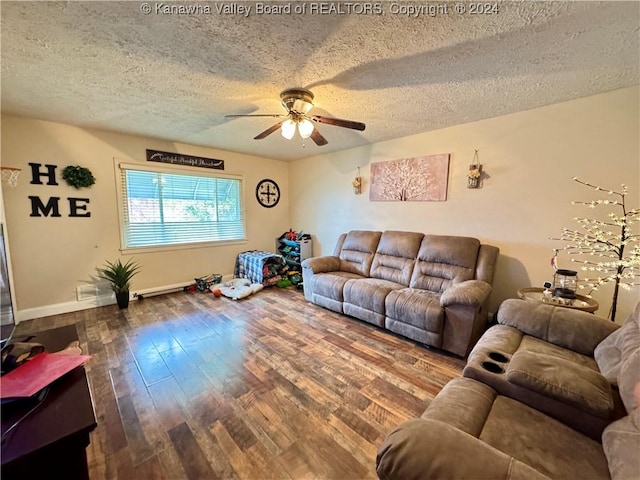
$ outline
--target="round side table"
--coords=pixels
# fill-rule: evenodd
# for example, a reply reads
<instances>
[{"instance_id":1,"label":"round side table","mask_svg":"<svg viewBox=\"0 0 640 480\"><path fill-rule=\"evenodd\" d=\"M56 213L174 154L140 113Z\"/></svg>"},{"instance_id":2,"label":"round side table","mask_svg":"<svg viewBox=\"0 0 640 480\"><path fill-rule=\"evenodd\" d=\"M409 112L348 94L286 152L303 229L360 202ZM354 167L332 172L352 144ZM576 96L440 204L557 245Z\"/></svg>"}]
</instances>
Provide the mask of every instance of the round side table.
<instances>
[{"instance_id":1,"label":"round side table","mask_svg":"<svg viewBox=\"0 0 640 480\"><path fill-rule=\"evenodd\" d=\"M598 302L590 298L576 294L576 298L572 304L568 305L552 302L543 302L543 288L531 287L526 288L522 288L517 291L518 297L525 300L530 300L548 304L551 305L594 313L599 307Z\"/></svg>"}]
</instances>

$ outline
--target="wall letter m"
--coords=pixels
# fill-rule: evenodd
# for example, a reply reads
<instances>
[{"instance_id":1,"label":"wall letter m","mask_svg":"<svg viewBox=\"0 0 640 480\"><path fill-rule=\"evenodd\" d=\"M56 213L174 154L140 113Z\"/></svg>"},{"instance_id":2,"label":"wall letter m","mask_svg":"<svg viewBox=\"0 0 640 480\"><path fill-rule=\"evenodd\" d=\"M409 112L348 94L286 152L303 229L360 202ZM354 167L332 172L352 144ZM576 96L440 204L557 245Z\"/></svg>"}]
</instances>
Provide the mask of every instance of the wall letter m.
<instances>
[{"instance_id":1,"label":"wall letter m","mask_svg":"<svg viewBox=\"0 0 640 480\"><path fill-rule=\"evenodd\" d=\"M42 212L45 217L50 215L48 213L53 212L51 215L53 217L60 217L58 200L59 201L60 197L50 197L46 205L44 205L39 197L35 196L29 196L31 203L31 217L39 217L44 216L39 213Z\"/></svg>"}]
</instances>

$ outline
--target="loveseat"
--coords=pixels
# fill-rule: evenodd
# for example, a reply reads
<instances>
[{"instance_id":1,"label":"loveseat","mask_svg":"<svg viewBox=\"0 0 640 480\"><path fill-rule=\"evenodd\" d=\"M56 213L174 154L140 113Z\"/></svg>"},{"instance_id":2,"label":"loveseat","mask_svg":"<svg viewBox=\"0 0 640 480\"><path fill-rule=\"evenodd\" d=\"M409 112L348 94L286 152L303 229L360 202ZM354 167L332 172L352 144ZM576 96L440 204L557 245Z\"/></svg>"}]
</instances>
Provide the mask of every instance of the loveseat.
<instances>
[{"instance_id":1,"label":"loveseat","mask_svg":"<svg viewBox=\"0 0 640 480\"><path fill-rule=\"evenodd\" d=\"M608 378L600 372L607 365L610 352L601 343L618 329L619 325L593 314L536 302L511 299L502 303L497 314L498 325L491 328L483 335L470 354L463 372L463 376L475 379L490 386L499 393L524 403L597 440L601 438L603 428L620 416L622 411L619 393L610 385L616 383L615 378Z\"/></svg>"},{"instance_id":2,"label":"loveseat","mask_svg":"<svg viewBox=\"0 0 640 480\"><path fill-rule=\"evenodd\" d=\"M331 310L351 316L389 330L426 345L442 349L463 357L467 355L486 327L487 323L487 301L490 293L499 248L481 244L478 239L458 236L430 235L413 232L387 231L383 232L354 230L340 236L332 255L307 259L302 264L305 299Z\"/></svg>"},{"instance_id":3,"label":"loveseat","mask_svg":"<svg viewBox=\"0 0 640 480\"><path fill-rule=\"evenodd\" d=\"M421 417L404 423L390 432L381 445L377 458L377 473L381 480L429 478L454 479L510 478L515 479L640 479L640 303L621 328L611 326L607 335L604 320L559 307L535 304L524 300L513 300L501 305L498 314L499 325L488 330L469 356L470 363L487 355L482 361L501 363L488 356L493 350L510 358L501 369L508 383L510 367L519 375L532 375L535 395L523 397L526 403L509 397L514 392L505 385L490 381L496 388L476 379L465 376L451 380L430 404ZM593 418L582 415L583 422L599 424L596 415L588 409L603 402L601 384L607 382L611 403L616 395L622 402L621 419L611 415L601 435L594 439L590 428L577 429L566 424L572 417L563 412L543 413L540 408L550 408L538 395L546 395L558 405L564 402L575 408L574 412L588 412ZM539 358L521 358L526 367L512 367L520 348L548 360L543 365ZM522 329L518 348L513 349L514 340L505 335L503 327ZM599 334L604 336L593 349L593 360L589 346ZM528 346L527 336L537 339Z\"/></svg>"}]
</instances>

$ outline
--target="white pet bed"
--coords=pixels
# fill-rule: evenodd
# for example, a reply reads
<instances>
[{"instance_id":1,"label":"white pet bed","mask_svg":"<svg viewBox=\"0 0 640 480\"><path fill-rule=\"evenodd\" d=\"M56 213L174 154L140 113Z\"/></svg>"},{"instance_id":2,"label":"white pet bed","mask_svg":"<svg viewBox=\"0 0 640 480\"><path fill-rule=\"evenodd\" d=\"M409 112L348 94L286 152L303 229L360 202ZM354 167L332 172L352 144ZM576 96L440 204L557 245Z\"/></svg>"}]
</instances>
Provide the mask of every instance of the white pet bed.
<instances>
[{"instance_id":1,"label":"white pet bed","mask_svg":"<svg viewBox=\"0 0 640 480\"><path fill-rule=\"evenodd\" d=\"M242 278L236 278L224 283L218 287L223 295L234 300L245 298L263 289L263 285L260 283L251 283L250 280Z\"/></svg>"}]
</instances>

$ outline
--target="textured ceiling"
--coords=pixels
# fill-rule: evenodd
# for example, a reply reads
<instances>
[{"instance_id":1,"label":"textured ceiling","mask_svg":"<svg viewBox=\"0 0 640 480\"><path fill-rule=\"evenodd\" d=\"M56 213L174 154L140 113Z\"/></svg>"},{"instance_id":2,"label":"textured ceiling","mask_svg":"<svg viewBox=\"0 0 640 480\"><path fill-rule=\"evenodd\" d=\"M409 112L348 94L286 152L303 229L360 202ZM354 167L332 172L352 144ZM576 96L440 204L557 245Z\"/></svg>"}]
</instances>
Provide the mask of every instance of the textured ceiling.
<instances>
[{"instance_id":1,"label":"textured ceiling","mask_svg":"<svg viewBox=\"0 0 640 480\"><path fill-rule=\"evenodd\" d=\"M342 3L326 13L311 12L320 2L292 2L292 9L304 4L306 14L258 14L256 2L188 2L180 5L195 7L196 15L165 14L161 9L181 4L149 1L152 13L142 14L143 2L1 2L2 112L107 130L130 133L286 160L312 156L542 106L640 83L640 4L636 2L499 2L499 12L488 14L457 14L454 3L419 3L441 9L433 15L409 16L394 12L398 5L407 6L414 2ZM322 148L302 139L284 140L277 132L259 142L252 138L275 122L273 118L224 118L225 113L284 113L278 99L281 89L299 86L313 89L316 107L310 113L361 121L368 125L364 133L323 124L317 127L330 143ZM342 14L349 8L360 10L372 5L383 14ZM240 15L239 7L251 7L250 16ZM222 7L235 9L237 14L217 13Z\"/></svg>"}]
</instances>

